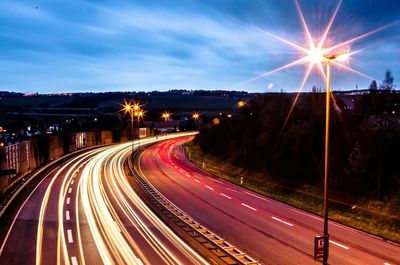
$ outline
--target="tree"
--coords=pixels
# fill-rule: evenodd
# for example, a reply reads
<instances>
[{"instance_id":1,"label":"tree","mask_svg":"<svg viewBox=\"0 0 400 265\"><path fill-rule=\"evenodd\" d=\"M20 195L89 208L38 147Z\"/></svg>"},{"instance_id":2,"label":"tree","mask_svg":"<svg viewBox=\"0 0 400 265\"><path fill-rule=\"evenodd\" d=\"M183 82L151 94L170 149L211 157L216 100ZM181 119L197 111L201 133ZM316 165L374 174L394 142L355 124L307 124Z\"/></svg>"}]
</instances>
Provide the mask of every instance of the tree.
<instances>
[{"instance_id":1,"label":"tree","mask_svg":"<svg viewBox=\"0 0 400 265\"><path fill-rule=\"evenodd\" d=\"M378 89L378 86L376 80L373 80L369 86L369 90L372 91L374 91Z\"/></svg>"},{"instance_id":2,"label":"tree","mask_svg":"<svg viewBox=\"0 0 400 265\"><path fill-rule=\"evenodd\" d=\"M390 69L388 69L385 74L385 77L383 81L380 86L380 89L388 91L392 91L395 87L394 82L394 77L393 77Z\"/></svg>"}]
</instances>

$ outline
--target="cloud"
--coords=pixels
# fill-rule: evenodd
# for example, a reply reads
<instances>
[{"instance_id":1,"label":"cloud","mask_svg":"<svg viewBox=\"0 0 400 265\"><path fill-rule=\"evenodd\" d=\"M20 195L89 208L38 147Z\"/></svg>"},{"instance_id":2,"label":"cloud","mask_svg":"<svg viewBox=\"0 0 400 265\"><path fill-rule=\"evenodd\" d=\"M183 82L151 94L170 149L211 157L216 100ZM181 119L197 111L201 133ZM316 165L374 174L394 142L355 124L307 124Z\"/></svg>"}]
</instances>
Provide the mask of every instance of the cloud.
<instances>
[{"instance_id":1,"label":"cloud","mask_svg":"<svg viewBox=\"0 0 400 265\"><path fill-rule=\"evenodd\" d=\"M194 1L177 0L174 4L169 1L83 1L64 2L39 0L33 4L29 1L0 2L0 69L3 73L0 89L36 90L42 92L61 91L139 89L137 90L180 88L224 89L285 64L296 58L297 54L292 49L252 28L258 27L283 37L296 40L300 44L304 44L304 37L292 1L272 2L238 0L234 2ZM362 53L381 68L391 67L395 76L400 74L399 65L390 53L399 48L392 36L399 35L399 27L392 27L381 40L377 35L377 41L383 42L370 51ZM268 89L296 90L304 69L299 67L269 77ZM343 8L342 17L354 16L357 20L351 20L354 31L361 31L365 28L370 29L376 26L377 14L373 13L371 19L357 13L354 4L345 2ZM380 75L385 69L376 69L371 65L354 60L354 64L370 75ZM266 80L262 79L236 88L256 91L265 90ZM306 19L312 21L315 8L312 4L301 1L303 8L310 11ZM393 11L387 10L388 20L395 16ZM335 33L340 32L341 25L335 25ZM356 77L350 82L360 82ZM366 10L366 4L359 3ZM354 13L345 13L350 9ZM326 9L331 10L331 4Z\"/></svg>"}]
</instances>

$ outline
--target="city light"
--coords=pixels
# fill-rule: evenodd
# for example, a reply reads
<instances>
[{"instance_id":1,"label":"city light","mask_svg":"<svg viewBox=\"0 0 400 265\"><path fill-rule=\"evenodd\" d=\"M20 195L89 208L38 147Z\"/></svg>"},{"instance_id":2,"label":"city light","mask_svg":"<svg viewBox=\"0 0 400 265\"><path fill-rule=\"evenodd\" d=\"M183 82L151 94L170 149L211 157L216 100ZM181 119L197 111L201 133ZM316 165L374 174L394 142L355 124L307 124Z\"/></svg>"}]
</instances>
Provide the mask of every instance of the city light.
<instances>
[{"instance_id":1,"label":"city light","mask_svg":"<svg viewBox=\"0 0 400 265\"><path fill-rule=\"evenodd\" d=\"M171 113L165 111L165 112L162 113L162 118L163 118L165 122L169 120L171 116Z\"/></svg>"},{"instance_id":2,"label":"city light","mask_svg":"<svg viewBox=\"0 0 400 265\"><path fill-rule=\"evenodd\" d=\"M198 112L194 112L192 116L192 117L196 122L198 120L200 116Z\"/></svg>"},{"instance_id":3,"label":"city light","mask_svg":"<svg viewBox=\"0 0 400 265\"><path fill-rule=\"evenodd\" d=\"M241 99L238 103L238 107L241 108L245 106L246 106L246 102L242 100Z\"/></svg>"}]
</instances>

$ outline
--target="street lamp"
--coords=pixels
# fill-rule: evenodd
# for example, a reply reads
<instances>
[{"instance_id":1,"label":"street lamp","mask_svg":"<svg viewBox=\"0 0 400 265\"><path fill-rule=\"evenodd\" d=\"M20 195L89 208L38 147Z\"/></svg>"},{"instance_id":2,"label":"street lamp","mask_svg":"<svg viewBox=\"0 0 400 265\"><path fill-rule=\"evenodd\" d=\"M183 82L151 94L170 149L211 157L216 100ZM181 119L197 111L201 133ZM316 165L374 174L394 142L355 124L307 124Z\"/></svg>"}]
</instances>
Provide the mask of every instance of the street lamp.
<instances>
[{"instance_id":1,"label":"street lamp","mask_svg":"<svg viewBox=\"0 0 400 265\"><path fill-rule=\"evenodd\" d=\"M237 103L239 108L242 108L246 106L246 101L241 100Z\"/></svg>"},{"instance_id":2,"label":"street lamp","mask_svg":"<svg viewBox=\"0 0 400 265\"><path fill-rule=\"evenodd\" d=\"M131 129L132 145L131 143L132 152L133 154L134 148L134 143L133 120L133 106L129 101L129 103L125 101L125 104L123 106L123 111L124 109L125 113L129 113L131 122Z\"/></svg>"},{"instance_id":3,"label":"street lamp","mask_svg":"<svg viewBox=\"0 0 400 265\"><path fill-rule=\"evenodd\" d=\"M135 113L134 111L134 116L138 117L137 118L138 137L138 148L140 148L140 125L139 123L141 118L143 118L144 114L144 112L137 104L138 108L137 106ZM132 108L135 109L135 108L136 107Z\"/></svg>"},{"instance_id":4,"label":"street lamp","mask_svg":"<svg viewBox=\"0 0 400 265\"><path fill-rule=\"evenodd\" d=\"M331 82L331 60L338 61L343 61L349 58L349 54L346 52L343 53L340 53L329 56L322 54L323 59L326 59L327 63L326 86L326 104L325 137L325 141L324 164L324 207L323 211L324 221L324 233L323 237L324 243L324 247L323 264L326 265L328 264L329 248L328 220L328 180L329 158L329 138L330 116L330 110Z\"/></svg>"},{"instance_id":5,"label":"street lamp","mask_svg":"<svg viewBox=\"0 0 400 265\"><path fill-rule=\"evenodd\" d=\"M162 114L162 118L163 118L166 123L168 119L169 119L171 115L171 113L167 112L163 112Z\"/></svg>"},{"instance_id":6,"label":"street lamp","mask_svg":"<svg viewBox=\"0 0 400 265\"><path fill-rule=\"evenodd\" d=\"M194 112L192 116L192 117L196 122L198 120L200 116L198 112Z\"/></svg>"}]
</instances>

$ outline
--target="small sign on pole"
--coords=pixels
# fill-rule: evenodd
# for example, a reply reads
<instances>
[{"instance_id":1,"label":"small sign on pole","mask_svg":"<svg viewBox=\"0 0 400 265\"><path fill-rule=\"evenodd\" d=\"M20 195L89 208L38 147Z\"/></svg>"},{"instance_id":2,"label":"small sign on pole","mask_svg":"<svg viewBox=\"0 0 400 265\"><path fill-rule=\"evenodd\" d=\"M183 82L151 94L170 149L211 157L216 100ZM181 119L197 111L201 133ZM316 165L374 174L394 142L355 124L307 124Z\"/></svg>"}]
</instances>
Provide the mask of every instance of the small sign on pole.
<instances>
[{"instance_id":1,"label":"small sign on pole","mask_svg":"<svg viewBox=\"0 0 400 265\"><path fill-rule=\"evenodd\" d=\"M314 243L314 259L317 260L321 259L323 258L325 253L324 253L327 248L325 247L325 243L329 242L328 241L328 236L315 236ZM328 254L327 252L326 254Z\"/></svg>"}]
</instances>

